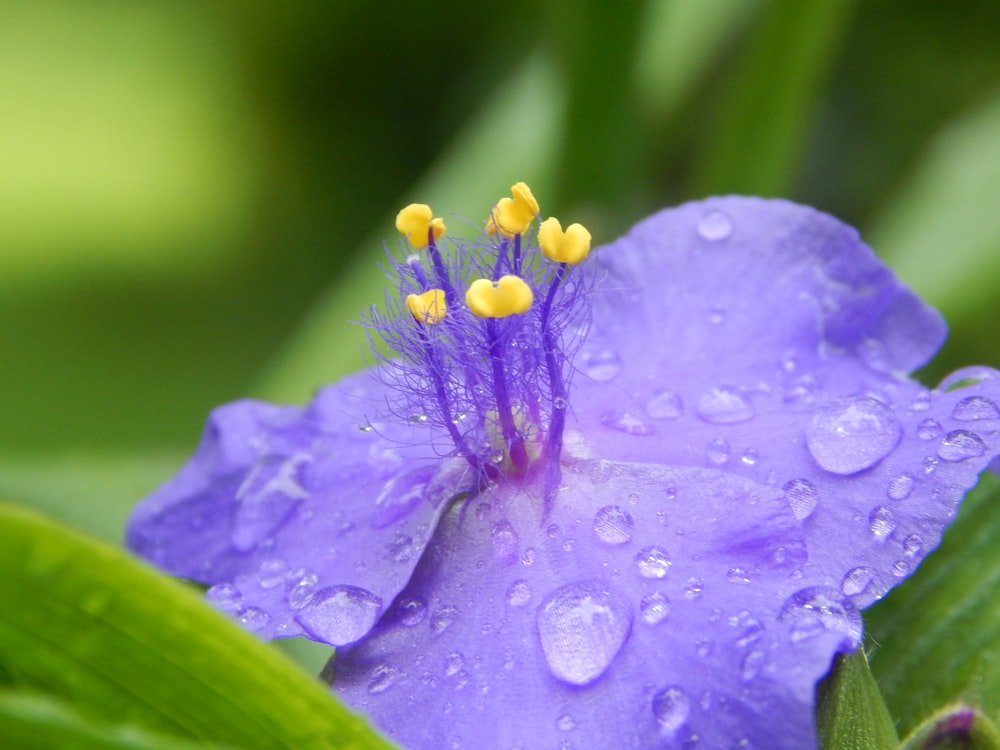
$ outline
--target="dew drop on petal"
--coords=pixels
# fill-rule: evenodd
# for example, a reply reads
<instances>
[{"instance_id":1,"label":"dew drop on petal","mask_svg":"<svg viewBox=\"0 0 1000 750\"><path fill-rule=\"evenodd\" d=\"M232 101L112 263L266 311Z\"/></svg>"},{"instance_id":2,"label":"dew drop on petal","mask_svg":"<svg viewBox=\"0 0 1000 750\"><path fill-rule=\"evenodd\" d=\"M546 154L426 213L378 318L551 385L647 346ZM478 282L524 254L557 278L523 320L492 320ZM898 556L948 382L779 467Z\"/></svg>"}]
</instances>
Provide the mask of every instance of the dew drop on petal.
<instances>
[{"instance_id":1,"label":"dew drop on petal","mask_svg":"<svg viewBox=\"0 0 1000 750\"><path fill-rule=\"evenodd\" d=\"M655 431L654 427L645 420L644 416L634 409L616 409L604 414L601 418L601 423L606 426L619 432L636 436L651 436Z\"/></svg>"},{"instance_id":2,"label":"dew drop on petal","mask_svg":"<svg viewBox=\"0 0 1000 750\"><path fill-rule=\"evenodd\" d=\"M684 691L679 686L669 686L658 692L653 697L651 706L653 715L664 733L675 734L684 724L687 720L690 712L690 700Z\"/></svg>"},{"instance_id":3,"label":"dew drop on petal","mask_svg":"<svg viewBox=\"0 0 1000 750\"><path fill-rule=\"evenodd\" d=\"M529 584L526 580L517 580L511 584L506 595L506 600L509 605L517 607L523 606L529 603L531 598L531 592Z\"/></svg>"},{"instance_id":4,"label":"dew drop on petal","mask_svg":"<svg viewBox=\"0 0 1000 750\"><path fill-rule=\"evenodd\" d=\"M759 459L759 452L753 448L748 448L742 453L741 461L745 466L749 466L751 467L756 465Z\"/></svg>"},{"instance_id":5,"label":"dew drop on petal","mask_svg":"<svg viewBox=\"0 0 1000 750\"><path fill-rule=\"evenodd\" d=\"M699 400L696 411L699 417L712 424L733 424L747 421L753 418L755 411L752 404L740 391L735 388L723 386L713 388L705 392Z\"/></svg>"},{"instance_id":6,"label":"dew drop on petal","mask_svg":"<svg viewBox=\"0 0 1000 750\"><path fill-rule=\"evenodd\" d=\"M914 557L920 554L923 548L923 540L918 534L911 534L904 539L903 546L903 550L904 554L910 557Z\"/></svg>"},{"instance_id":7,"label":"dew drop on petal","mask_svg":"<svg viewBox=\"0 0 1000 750\"><path fill-rule=\"evenodd\" d=\"M745 655L741 667L742 677L745 682L753 680L760 673L765 661L765 655L763 651L757 650L752 650Z\"/></svg>"},{"instance_id":8,"label":"dew drop on petal","mask_svg":"<svg viewBox=\"0 0 1000 750\"><path fill-rule=\"evenodd\" d=\"M265 589L273 588L284 583L287 572L287 563L283 560L275 558L271 558L263 561L258 568L257 576L260 586Z\"/></svg>"},{"instance_id":9,"label":"dew drop on petal","mask_svg":"<svg viewBox=\"0 0 1000 750\"><path fill-rule=\"evenodd\" d=\"M598 538L603 542L610 545L619 545L628 542L632 537L634 526L634 520L628 512L616 505L610 505L602 508L596 513L593 524L594 531Z\"/></svg>"},{"instance_id":10,"label":"dew drop on petal","mask_svg":"<svg viewBox=\"0 0 1000 750\"><path fill-rule=\"evenodd\" d=\"M242 594L236 586L230 583L219 583L209 588L206 592L206 597L219 609L223 611L235 611L242 606Z\"/></svg>"},{"instance_id":11,"label":"dew drop on petal","mask_svg":"<svg viewBox=\"0 0 1000 750\"><path fill-rule=\"evenodd\" d=\"M655 545L651 545L640 550L636 557L639 572L642 577L652 579L656 579L663 578L667 573L671 565L671 559L667 551L662 547Z\"/></svg>"},{"instance_id":12,"label":"dew drop on petal","mask_svg":"<svg viewBox=\"0 0 1000 750\"><path fill-rule=\"evenodd\" d=\"M898 560L893 564L892 571L893 575L897 578L903 578L910 574L911 569L910 564L903 560Z\"/></svg>"},{"instance_id":13,"label":"dew drop on petal","mask_svg":"<svg viewBox=\"0 0 1000 750\"><path fill-rule=\"evenodd\" d=\"M727 441L717 438L709 442L706 448L706 457L710 463L717 465L721 465L728 461L730 454L730 447Z\"/></svg>"},{"instance_id":14,"label":"dew drop on petal","mask_svg":"<svg viewBox=\"0 0 1000 750\"><path fill-rule=\"evenodd\" d=\"M992 400L981 396L971 396L963 399L957 403L953 410L952 417L957 420L962 421L995 420L1000 418L1000 411Z\"/></svg>"},{"instance_id":15,"label":"dew drop on petal","mask_svg":"<svg viewBox=\"0 0 1000 750\"><path fill-rule=\"evenodd\" d=\"M890 509L884 506L877 506L871 512L869 518L869 530L874 540L881 542L887 539L896 528L896 521L894 515Z\"/></svg>"},{"instance_id":16,"label":"dew drop on petal","mask_svg":"<svg viewBox=\"0 0 1000 750\"><path fill-rule=\"evenodd\" d=\"M675 393L668 390L659 390L654 392L645 405L645 409L648 416L654 419L677 419L681 417L683 413L683 403L679 396Z\"/></svg>"},{"instance_id":17,"label":"dew drop on petal","mask_svg":"<svg viewBox=\"0 0 1000 750\"><path fill-rule=\"evenodd\" d=\"M935 420L929 418L921 421L917 429L917 434L920 439L926 440L930 440L938 436L942 430L941 425Z\"/></svg>"},{"instance_id":18,"label":"dew drop on petal","mask_svg":"<svg viewBox=\"0 0 1000 750\"><path fill-rule=\"evenodd\" d=\"M537 613L537 625L543 652L550 670L555 677L573 685L585 685L592 682L605 672L626 641L631 630L632 618L631 608L625 599L613 589L598 581L579 581L559 587L542 602Z\"/></svg>"},{"instance_id":19,"label":"dew drop on petal","mask_svg":"<svg viewBox=\"0 0 1000 750\"><path fill-rule=\"evenodd\" d=\"M573 717L568 714L562 714L557 720L556 725L558 730L564 732L572 731L576 727L576 723Z\"/></svg>"},{"instance_id":20,"label":"dew drop on petal","mask_svg":"<svg viewBox=\"0 0 1000 750\"><path fill-rule=\"evenodd\" d=\"M448 605L435 611L431 616L429 624L431 636L436 638L446 631L454 622L458 616L458 611L456 607Z\"/></svg>"},{"instance_id":21,"label":"dew drop on petal","mask_svg":"<svg viewBox=\"0 0 1000 750\"><path fill-rule=\"evenodd\" d=\"M813 483L806 479L799 478L791 480L784 485L783 489L784 495L795 517L800 521L807 519L816 509L818 502L818 491Z\"/></svg>"},{"instance_id":22,"label":"dew drop on petal","mask_svg":"<svg viewBox=\"0 0 1000 750\"><path fill-rule=\"evenodd\" d=\"M889 498L897 501L907 499L910 495L914 487L915 483L914 477L908 473L904 473L895 477L889 484L887 490L887 494Z\"/></svg>"},{"instance_id":23,"label":"dew drop on petal","mask_svg":"<svg viewBox=\"0 0 1000 750\"><path fill-rule=\"evenodd\" d=\"M397 563L406 563L412 560L415 553L414 542L411 536L403 533L397 533L387 545L387 552L390 559Z\"/></svg>"},{"instance_id":24,"label":"dew drop on petal","mask_svg":"<svg viewBox=\"0 0 1000 750\"><path fill-rule=\"evenodd\" d=\"M654 625L663 621L669 613L670 609L670 602L668 597L659 592L656 592L645 595L640 602L640 612L642 620L647 624Z\"/></svg>"},{"instance_id":25,"label":"dew drop on petal","mask_svg":"<svg viewBox=\"0 0 1000 750\"><path fill-rule=\"evenodd\" d=\"M412 627L417 625L425 620L427 613L427 603L422 597L405 597L398 602L397 611L400 623L408 627Z\"/></svg>"},{"instance_id":26,"label":"dew drop on petal","mask_svg":"<svg viewBox=\"0 0 1000 750\"><path fill-rule=\"evenodd\" d=\"M735 567L729 569L726 576L728 582L736 584L750 584L750 579L746 571L743 568Z\"/></svg>"},{"instance_id":27,"label":"dew drop on petal","mask_svg":"<svg viewBox=\"0 0 1000 750\"><path fill-rule=\"evenodd\" d=\"M783 402L785 406L794 411L806 411L812 409L819 400L821 389L820 383L812 375L804 375L787 384L783 392Z\"/></svg>"},{"instance_id":28,"label":"dew drop on petal","mask_svg":"<svg viewBox=\"0 0 1000 750\"><path fill-rule=\"evenodd\" d=\"M322 589L314 593L297 613L295 619L312 637L335 646L350 644L360 639L371 629L382 609L382 600L367 590L355 586L345 585L337 585Z\"/></svg>"},{"instance_id":29,"label":"dew drop on petal","mask_svg":"<svg viewBox=\"0 0 1000 750\"><path fill-rule=\"evenodd\" d=\"M380 665L373 670L367 687L369 694L375 695L384 692L399 682L406 677L405 673L397 668L384 665Z\"/></svg>"},{"instance_id":30,"label":"dew drop on petal","mask_svg":"<svg viewBox=\"0 0 1000 750\"><path fill-rule=\"evenodd\" d=\"M841 583L841 592L847 596L855 596L864 592L871 583L875 576L876 572L874 569L868 566L858 566L848 571Z\"/></svg>"},{"instance_id":31,"label":"dew drop on petal","mask_svg":"<svg viewBox=\"0 0 1000 750\"><path fill-rule=\"evenodd\" d=\"M518 556L518 537L511 523L506 520L500 520L492 524L491 533L491 542L494 554L501 561L508 564L516 561Z\"/></svg>"},{"instance_id":32,"label":"dew drop on petal","mask_svg":"<svg viewBox=\"0 0 1000 750\"><path fill-rule=\"evenodd\" d=\"M876 399L867 396L838 399L826 403L817 410L806 432L806 442L811 455L822 468L832 473L843 475L853 474L875 465L891 452L897 445L902 435L901 425L891 409Z\"/></svg>"},{"instance_id":33,"label":"dew drop on petal","mask_svg":"<svg viewBox=\"0 0 1000 750\"><path fill-rule=\"evenodd\" d=\"M693 577L688 579L685 585L685 597L690 600L696 599L701 596L704 590L704 582L699 578Z\"/></svg>"},{"instance_id":34,"label":"dew drop on petal","mask_svg":"<svg viewBox=\"0 0 1000 750\"><path fill-rule=\"evenodd\" d=\"M791 639L796 642L817 636L828 630L844 634L847 648L852 650L860 641L863 630L862 618L859 611L852 601L831 587L815 586L799 590L787 599L783 606L779 617L780 621L791 623L792 628Z\"/></svg>"},{"instance_id":35,"label":"dew drop on petal","mask_svg":"<svg viewBox=\"0 0 1000 750\"><path fill-rule=\"evenodd\" d=\"M942 437L937 452L938 457L948 462L956 462L971 458L982 456L986 451L986 446L980 437L974 433L966 430L954 430Z\"/></svg>"},{"instance_id":36,"label":"dew drop on petal","mask_svg":"<svg viewBox=\"0 0 1000 750\"><path fill-rule=\"evenodd\" d=\"M300 567L290 572L286 577L285 586L287 600L292 609L299 609L306 604L318 585L318 575L308 568Z\"/></svg>"},{"instance_id":37,"label":"dew drop on petal","mask_svg":"<svg viewBox=\"0 0 1000 750\"><path fill-rule=\"evenodd\" d=\"M714 242L725 240L732 234L732 222L729 216L724 212L717 210L712 210L702 216L697 225L697 232L703 239Z\"/></svg>"},{"instance_id":38,"label":"dew drop on petal","mask_svg":"<svg viewBox=\"0 0 1000 750\"><path fill-rule=\"evenodd\" d=\"M248 629L255 632L260 630L267 626L271 619L267 612L257 607L250 606L240 611L238 618L240 623Z\"/></svg>"},{"instance_id":39,"label":"dew drop on petal","mask_svg":"<svg viewBox=\"0 0 1000 750\"><path fill-rule=\"evenodd\" d=\"M617 353L608 349L584 351L581 356L583 370L585 375L593 380L600 382L607 382L613 380L620 372L622 368L622 363Z\"/></svg>"},{"instance_id":40,"label":"dew drop on petal","mask_svg":"<svg viewBox=\"0 0 1000 750\"><path fill-rule=\"evenodd\" d=\"M461 670L465 663L464 657L460 652L454 651L445 655L444 660L444 672L446 676L454 676Z\"/></svg>"}]
</instances>

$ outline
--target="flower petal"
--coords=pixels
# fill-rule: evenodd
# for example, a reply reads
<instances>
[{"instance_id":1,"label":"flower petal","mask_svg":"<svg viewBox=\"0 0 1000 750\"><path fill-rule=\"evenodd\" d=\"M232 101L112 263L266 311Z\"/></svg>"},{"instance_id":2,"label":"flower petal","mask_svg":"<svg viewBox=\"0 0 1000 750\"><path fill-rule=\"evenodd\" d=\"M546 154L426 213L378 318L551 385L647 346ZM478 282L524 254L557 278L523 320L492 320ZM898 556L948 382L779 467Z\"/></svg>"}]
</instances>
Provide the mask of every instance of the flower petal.
<instances>
[{"instance_id":1,"label":"flower petal","mask_svg":"<svg viewBox=\"0 0 1000 750\"><path fill-rule=\"evenodd\" d=\"M861 633L860 614L837 590L812 586L800 574L807 561L800 526L779 489L714 470L596 461L569 466L551 515L542 520L543 496L536 485L494 487L445 517L412 580L386 616L363 642L339 651L332 665L334 689L407 748L474 747L558 747L562 741L585 747L671 747L699 735L706 747L737 747L742 739L757 747L807 749L815 744L811 710L814 687L836 651L856 647Z\"/></svg>"},{"instance_id":2,"label":"flower petal","mask_svg":"<svg viewBox=\"0 0 1000 750\"><path fill-rule=\"evenodd\" d=\"M353 642L363 636L406 583L446 506L467 480L467 463L435 457L422 428L400 425L370 424L350 416L378 409L379 386L365 373L321 391L308 408L277 407L246 400L218 408L211 416L197 452L179 474L136 507L127 532L127 546L171 573L214 585L208 596L265 638L303 635L335 645Z\"/></svg>"}]
</instances>

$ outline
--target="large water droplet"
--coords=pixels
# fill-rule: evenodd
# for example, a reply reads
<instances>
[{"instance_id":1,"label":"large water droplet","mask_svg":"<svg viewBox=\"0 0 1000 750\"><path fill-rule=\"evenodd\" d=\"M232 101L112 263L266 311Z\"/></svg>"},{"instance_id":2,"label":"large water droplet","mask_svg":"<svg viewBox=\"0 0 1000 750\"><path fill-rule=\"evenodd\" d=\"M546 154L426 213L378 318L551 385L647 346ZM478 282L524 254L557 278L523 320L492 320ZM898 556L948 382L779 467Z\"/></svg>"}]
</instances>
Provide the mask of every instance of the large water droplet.
<instances>
[{"instance_id":1,"label":"large water droplet","mask_svg":"<svg viewBox=\"0 0 1000 750\"><path fill-rule=\"evenodd\" d=\"M605 382L612 380L619 374L622 368L622 363L616 352L607 349L589 350L582 353L581 357L583 370L586 376L596 381Z\"/></svg>"},{"instance_id":2,"label":"large water droplet","mask_svg":"<svg viewBox=\"0 0 1000 750\"><path fill-rule=\"evenodd\" d=\"M676 419L682 416L683 412L683 404L681 399L677 394L667 390L658 390L648 399L645 405L646 412L651 418L658 419Z\"/></svg>"},{"instance_id":3,"label":"large water droplet","mask_svg":"<svg viewBox=\"0 0 1000 750\"><path fill-rule=\"evenodd\" d=\"M365 635L374 624L382 609L382 600L367 590L349 585L337 585L322 589L313 594L302 608L297 612L295 619L309 635L316 639L334 646L346 645L355 642Z\"/></svg>"},{"instance_id":4,"label":"large water droplet","mask_svg":"<svg viewBox=\"0 0 1000 750\"><path fill-rule=\"evenodd\" d=\"M967 430L954 430L942 437L937 452L938 457L948 462L956 462L971 458L982 456L986 451L986 446L979 436Z\"/></svg>"},{"instance_id":5,"label":"large water droplet","mask_svg":"<svg viewBox=\"0 0 1000 750\"><path fill-rule=\"evenodd\" d=\"M716 438L709 442L706 448L706 457L710 463L717 465L721 465L728 461L731 451L729 443L722 439Z\"/></svg>"},{"instance_id":6,"label":"large water droplet","mask_svg":"<svg viewBox=\"0 0 1000 750\"><path fill-rule=\"evenodd\" d=\"M528 604L531 598L531 592L529 584L526 580L519 580L512 583L507 592L506 597L507 603L512 606L519 607Z\"/></svg>"},{"instance_id":7,"label":"large water droplet","mask_svg":"<svg viewBox=\"0 0 1000 750\"><path fill-rule=\"evenodd\" d=\"M653 697L651 705L653 714L664 733L675 734L686 722L690 712L690 700L684 691L679 686L669 686L660 691Z\"/></svg>"},{"instance_id":8,"label":"large water droplet","mask_svg":"<svg viewBox=\"0 0 1000 750\"><path fill-rule=\"evenodd\" d=\"M857 608L851 601L833 588L821 586L804 588L792 595L783 606L779 619L792 624L792 641L799 641L814 637L826 631L834 631L844 635L846 647L850 650L854 649L860 641L863 630L862 618Z\"/></svg>"},{"instance_id":9,"label":"large water droplet","mask_svg":"<svg viewBox=\"0 0 1000 750\"><path fill-rule=\"evenodd\" d=\"M875 570L868 566L859 566L853 568L847 572L841 583L841 592L847 596L856 596L866 591L876 574Z\"/></svg>"},{"instance_id":10,"label":"large water droplet","mask_svg":"<svg viewBox=\"0 0 1000 750\"><path fill-rule=\"evenodd\" d=\"M633 518L628 512L618 506L613 505L601 508L595 516L593 524L595 533L602 542L611 545L619 545L628 542L632 537L634 526Z\"/></svg>"},{"instance_id":11,"label":"large water droplet","mask_svg":"<svg viewBox=\"0 0 1000 750\"><path fill-rule=\"evenodd\" d=\"M652 625L657 624L663 621L669 613L670 609L670 602L668 597L659 592L656 592L645 595L640 602L640 611L642 620L646 623Z\"/></svg>"},{"instance_id":12,"label":"large water droplet","mask_svg":"<svg viewBox=\"0 0 1000 750\"><path fill-rule=\"evenodd\" d=\"M671 560L669 554L664 548L654 545L650 545L640 550L636 557L638 568L641 576L645 578L655 579L662 578L666 575L671 565Z\"/></svg>"},{"instance_id":13,"label":"large water droplet","mask_svg":"<svg viewBox=\"0 0 1000 750\"><path fill-rule=\"evenodd\" d=\"M891 510L884 506L876 506L869 515L869 529L872 536L877 542L884 542L895 529L896 525L896 520Z\"/></svg>"},{"instance_id":14,"label":"large water droplet","mask_svg":"<svg viewBox=\"0 0 1000 750\"><path fill-rule=\"evenodd\" d=\"M714 242L725 240L732 234L732 222L729 216L725 213L719 210L712 210L702 216L697 225L697 232L704 239Z\"/></svg>"},{"instance_id":15,"label":"large water droplet","mask_svg":"<svg viewBox=\"0 0 1000 750\"><path fill-rule=\"evenodd\" d=\"M915 485L915 479L910 473L903 473L891 480L887 490L888 498L895 500L903 500L909 497Z\"/></svg>"},{"instance_id":16,"label":"large water droplet","mask_svg":"<svg viewBox=\"0 0 1000 750\"><path fill-rule=\"evenodd\" d=\"M753 405L740 391L735 388L723 386L710 389L703 394L699 400L696 411L699 416L706 421L715 424L734 424L750 420L754 416L755 412Z\"/></svg>"},{"instance_id":17,"label":"large water droplet","mask_svg":"<svg viewBox=\"0 0 1000 750\"><path fill-rule=\"evenodd\" d=\"M607 669L629 636L632 620L631 607L615 590L598 581L582 581L564 585L548 596L538 609L537 625L543 652L549 667L554 676L570 684L585 685L594 681Z\"/></svg>"},{"instance_id":18,"label":"large water droplet","mask_svg":"<svg viewBox=\"0 0 1000 750\"><path fill-rule=\"evenodd\" d=\"M640 414L637 410L620 408L604 414L601 418L601 423L617 431L634 436L651 436L655 431L654 427L645 420L644 415Z\"/></svg>"},{"instance_id":19,"label":"large water droplet","mask_svg":"<svg viewBox=\"0 0 1000 750\"><path fill-rule=\"evenodd\" d=\"M518 537L512 525L506 520L500 520L492 524L491 533L491 542L495 556L504 563L509 564L516 562L518 555Z\"/></svg>"},{"instance_id":20,"label":"large water droplet","mask_svg":"<svg viewBox=\"0 0 1000 750\"><path fill-rule=\"evenodd\" d=\"M818 505L818 492L815 486L807 479L798 478L791 480L784 485L783 492L796 518L801 521L812 515Z\"/></svg>"},{"instance_id":21,"label":"large water droplet","mask_svg":"<svg viewBox=\"0 0 1000 750\"><path fill-rule=\"evenodd\" d=\"M1000 411L992 400L981 396L970 396L959 401L954 408L952 415L954 419L962 421L995 420L1000 418Z\"/></svg>"},{"instance_id":22,"label":"large water droplet","mask_svg":"<svg viewBox=\"0 0 1000 750\"><path fill-rule=\"evenodd\" d=\"M853 474L875 465L891 452L897 445L902 435L902 428L892 409L872 397L851 397L827 402L817 410L806 432L807 446L812 456L822 468L832 473L843 475Z\"/></svg>"}]
</instances>

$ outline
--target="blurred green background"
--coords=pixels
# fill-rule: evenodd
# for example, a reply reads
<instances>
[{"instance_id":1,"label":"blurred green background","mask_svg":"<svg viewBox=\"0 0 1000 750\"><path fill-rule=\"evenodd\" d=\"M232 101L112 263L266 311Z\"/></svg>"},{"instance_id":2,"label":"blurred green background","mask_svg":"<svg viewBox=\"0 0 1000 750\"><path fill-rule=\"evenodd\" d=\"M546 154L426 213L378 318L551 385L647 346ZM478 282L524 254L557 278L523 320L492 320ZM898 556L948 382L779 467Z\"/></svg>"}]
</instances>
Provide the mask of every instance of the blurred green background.
<instances>
[{"instance_id":1,"label":"blurred green background","mask_svg":"<svg viewBox=\"0 0 1000 750\"><path fill-rule=\"evenodd\" d=\"M117 466L122 498L148 491L194 443L211 406L247 395L302 402L315 387L361 365L364 343L359 328L345 324L381 295L377 262L399 206L417 199L477 221L514 180L529 180L547 212L588 221L600 243L658 207L715 193L753 193L805 201L855 224L904 279L944 311L954 329L945 353L925 374L931 379L965 362L1000 363L994 323L1000 319L1000 211L996 210L1000 171L1000 18L994 0L925 1L773 0L555 0L482 5L463 3L271 3L62 1L0 3L0 469L0 486L31 486L102 463ZM123 500L106 520L84 520L108 537L119 527L128 504Z\"/></svg>"}]
</instances>

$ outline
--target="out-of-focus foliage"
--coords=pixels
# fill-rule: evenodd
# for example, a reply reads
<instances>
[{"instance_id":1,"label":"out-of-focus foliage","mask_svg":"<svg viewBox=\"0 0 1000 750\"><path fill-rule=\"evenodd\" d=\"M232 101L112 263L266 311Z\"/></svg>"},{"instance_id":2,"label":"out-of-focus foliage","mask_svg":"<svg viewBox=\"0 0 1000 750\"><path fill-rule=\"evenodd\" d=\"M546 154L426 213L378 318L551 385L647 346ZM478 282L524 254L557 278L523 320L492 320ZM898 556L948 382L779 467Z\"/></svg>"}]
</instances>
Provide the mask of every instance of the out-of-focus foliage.
<instances>
[{"instance_id":1,"label":"out-of-focus foliage","mask_svg":"<svg viewBox=\"0 0 1000 750\"><path fill-rule=\"evenodd\" d=\"M194 443L210 407L248 394L301 402L316 387L364 363L364 332L345 323L382 298L382 242L395 243L391 218L409 200L430 201L456 231L473 232L490 204L518 179L530 181L544 211L588 223L599 245L654 209L706 194L751 191L810 203L858 226L907 281L941 308L954 327L952 340L925 375L929 381L967 362L999 365L1000 214L995 206L1000 180L1000 19L994 0L853 2L849 0L548 0L487 5L453 2L390 4L290 2L53 0L45 3L0 0L0 494L113 541L131 500L154 487ZM872 659L875 673L892 663L927 689L911 694L885 677L887 704L902 727L914 727L960 687L914 669L906 639L938 638L921 617L899 614L919 602L946 601L921 575L878 608L873 631L894 641ZM957 525L945 565L991 571L1000 556L990 545L974 545L976 524ZM25 710L87 734L90 726L57 698L30 695ZM1000 661L1000 650L981 631L981 647L965 665ZM0 696L0 719L11 716L21 697ZM995 625L994 610L977 614Z\"/></svg>"}]
</instances>

